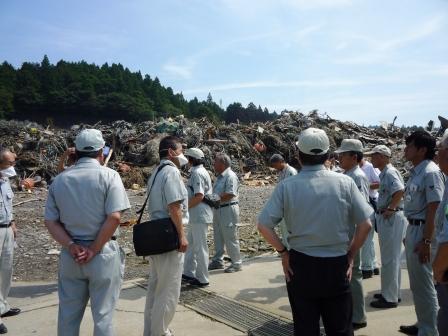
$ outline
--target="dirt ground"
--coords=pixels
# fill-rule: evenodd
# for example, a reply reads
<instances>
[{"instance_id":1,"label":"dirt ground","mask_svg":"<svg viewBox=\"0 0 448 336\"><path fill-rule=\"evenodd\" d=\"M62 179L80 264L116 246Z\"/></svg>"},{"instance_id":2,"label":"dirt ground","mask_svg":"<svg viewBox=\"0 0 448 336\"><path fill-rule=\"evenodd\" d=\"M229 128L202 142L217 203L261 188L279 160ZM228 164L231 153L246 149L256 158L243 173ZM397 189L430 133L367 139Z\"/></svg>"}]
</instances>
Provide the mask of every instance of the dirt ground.
<instances>
[{"instance_id":1,"label":"dirt ground","mask_svg":"<svg viewBox=\"0 0 448 336\"><path fill-rule=\"evenodd\" d=\"M15 192L14 211L18 229L17 246L14 253L14 281L22 281L56 280L57 276L57 266L60 247L49 235L44 225L43 214L48 190L36 188L30 192ZM273 187L254 187L240 186L240 203L241 215L240 240L242 254L247 257L264 253L272 250L259 235L255 227L257 215L272 191ZM125 278L129 279L146 276L148 272L147 262L144 258L135 256L132 243L132 228L124 227L120 231L119 242L127 254ZM144 190L138 191L128 190L128 195L133 209L124 215L123 222L135 217L135 211L140 208L144 200ZM209 228L209 237L210 253L213 252L213 238L212 228Z\"/></svg>"}]
</instances>

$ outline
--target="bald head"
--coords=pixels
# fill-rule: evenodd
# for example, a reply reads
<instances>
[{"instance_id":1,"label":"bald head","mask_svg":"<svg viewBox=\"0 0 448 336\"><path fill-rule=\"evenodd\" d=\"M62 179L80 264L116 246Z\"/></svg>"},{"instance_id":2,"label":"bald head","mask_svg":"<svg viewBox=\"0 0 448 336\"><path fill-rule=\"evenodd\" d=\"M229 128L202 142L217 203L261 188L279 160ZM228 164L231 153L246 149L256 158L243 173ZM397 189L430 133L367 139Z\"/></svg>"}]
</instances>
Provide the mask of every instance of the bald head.
<instances>
[{"instance_id":1,"label":"bald head","mask_svg":"<svg viewBox=\"0 0 448 336\"><path fill-rule=\"evenodd\" d=\"M8 168L14 165L15 163L16 155L9 150L5 148L1 148L0 151L0 170Z\"/></svg>"}]
</instances>

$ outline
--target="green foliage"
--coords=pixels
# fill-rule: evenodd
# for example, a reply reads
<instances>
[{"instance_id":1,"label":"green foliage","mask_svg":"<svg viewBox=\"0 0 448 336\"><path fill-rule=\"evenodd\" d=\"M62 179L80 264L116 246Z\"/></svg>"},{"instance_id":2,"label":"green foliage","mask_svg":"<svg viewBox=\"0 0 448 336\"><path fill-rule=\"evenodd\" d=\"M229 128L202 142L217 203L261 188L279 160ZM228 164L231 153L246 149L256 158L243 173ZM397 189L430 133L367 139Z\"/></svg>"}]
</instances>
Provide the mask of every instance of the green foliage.
<instances>
[{"instance_id":1,"label":"green foliage","mask_svg":"<svg viewBox=\"0 0 448 336\"><path fill-rule=\"evenodd\" d=\"M243 122L271 120L275 116L251 103L246 109L238 103L232 104L225 111L214 102L210 92L206 101L199 101L196 97L188 102L181 93L174 93L172 88L162 86L157 76L153 79L148 75L144 76L139 72L133 72L119 64L105 64L99 66L85 62L67 62L62 60L55 64L51 64L46 54L41 63L24 63L18 70L6 62L0 64L0 118L23 120L27 119L44 123L50 119L56 124L65 126L82 122L93 123L99 120L105 122L120 119L137 122L138 121L151 120L156 117L170 117L181 115L192 118L207 118L213 121L225 120L229 122Z\"/></svg>"}]
</instances>

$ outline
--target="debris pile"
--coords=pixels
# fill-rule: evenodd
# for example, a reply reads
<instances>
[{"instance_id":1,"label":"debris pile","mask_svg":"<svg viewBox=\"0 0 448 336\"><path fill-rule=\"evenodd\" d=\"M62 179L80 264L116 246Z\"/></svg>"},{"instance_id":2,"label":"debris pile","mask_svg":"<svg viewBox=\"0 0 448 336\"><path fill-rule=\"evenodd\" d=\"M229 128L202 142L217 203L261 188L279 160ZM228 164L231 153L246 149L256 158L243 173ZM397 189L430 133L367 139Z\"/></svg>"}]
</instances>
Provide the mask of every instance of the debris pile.
<instances>
[{"instance_id":1,"label":"debris pile","mask_svg":"<svg viewBox=\"0 0 448 336\"><path fill-rule=\"evenodd\" d=\"M57 168L59 159L66 149L73 146L75 137L83 128L96 128L102 131L107 144L114 151L108 166L120 172L127 188L143 186L154 165L158 163L158 144L161 138L167 134L178 135L187 147L200 147L206 155L206 168L213 170L212 160L215 152L225 152L231 157L233 169L250 185L263 185L275 180L268 164L269 157L275 153L281 153L290 164L298 166L296 142L299 132L309 127L317 127L326 131L330 139L332 150L336 149L344 138L359 138L367 149L379 144L385 144L391 146L392 151L401 151L404 147L404 139L409 131L390 125L384 125L380 127L364 127L351 122L342 122L331 118L327 115L313 111L305 115L298 112L283 113L278 119L264 123L242 124L218 124L210 122L205 118L197 120L189 120L181 116L174 119L163 119L158 122L150 121L134 124L124 121L118 121L108 124L98 123L94 125L74 125L69 129L63 129L47 127L31 122L24 122L0 120L0 145L9 147L18 154L17 167L23 188L31 187L38 183L46 183L59 173Z\"/></svg>"}]
</instances>

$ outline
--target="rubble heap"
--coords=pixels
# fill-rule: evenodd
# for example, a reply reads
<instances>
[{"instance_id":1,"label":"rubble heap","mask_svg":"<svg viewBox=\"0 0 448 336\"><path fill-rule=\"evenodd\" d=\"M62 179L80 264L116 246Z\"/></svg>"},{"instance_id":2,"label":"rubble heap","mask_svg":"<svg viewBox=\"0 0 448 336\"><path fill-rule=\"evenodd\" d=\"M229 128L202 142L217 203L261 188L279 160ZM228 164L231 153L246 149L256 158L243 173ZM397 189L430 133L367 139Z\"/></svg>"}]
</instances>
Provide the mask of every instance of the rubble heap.
<instances>
[{"instance_id":1,"label":"rubble heap","mask_svg":"<svg viewBox=\"0 0 448 336\"><path fill-rule=\"evenodd\" d=\"M206 119L190 120L181 117L154 122L150 121L134 124L123 121L117 121L110 124L74 125L69 129L47 127L31 122L24 122L0 120L0 145L9 147L18 154L17 169L22 179L38 176L47 182L57 175L57 166L59 158L68 147L73 146L75 136L84 128L96 128L102 131L107 144L113 149L113 154L108 166L119 171L125 182L125 186L129 188L136 184L143 186L153 167L158 161L158 144L160 139L167 134L178 135L188 147L200 147L206 155L206 168L212 170L213 153L224 152L230 156L233 162L233 169L241 176L247 179L263 176L268 182L272 173L267 162L273 153L281 153L293 166L298 166L296 142L299 132L309 127L316 127L325 130L330 139L332 150L336 149L344 138L359 138L367 149L379 144L386 144L395 152L402 151L407 131L393 126L371 127L364 127L351 122L342 122L320 114L315 110L306 115L298 112L284 113L276 120L264 123L242 124L215 124ZM401 163L397 167L405 167ZM402 155L394 156L399 159Z\"/></svg>"}]
</instances>

